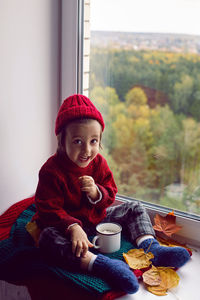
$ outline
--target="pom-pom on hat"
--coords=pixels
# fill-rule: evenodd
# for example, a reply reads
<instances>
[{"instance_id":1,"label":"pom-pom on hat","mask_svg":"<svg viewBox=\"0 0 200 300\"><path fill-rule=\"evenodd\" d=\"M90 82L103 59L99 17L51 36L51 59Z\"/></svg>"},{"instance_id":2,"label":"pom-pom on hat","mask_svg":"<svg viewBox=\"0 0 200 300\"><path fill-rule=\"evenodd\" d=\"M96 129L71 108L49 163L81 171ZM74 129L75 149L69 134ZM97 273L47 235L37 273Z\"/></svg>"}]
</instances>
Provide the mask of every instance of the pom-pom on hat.
<instances>
[{"instance_id":1,"label":"pom-pom on hat","mask_svg":"<svg viewBox=\"0 0 200 300\"><path fill-rule=\"evenodd\" d=\"M76 119L81 118L89 118L97 120L101 125L102 127L102 131L104 130L105 126L103 118L101 114L90 100L90 99L83 95L79 94L75 94L65 99L60 108L56 119L55 130L55 134L58 135L61 131L67 124L69 122Z\"/></svg>"}]
</instances>

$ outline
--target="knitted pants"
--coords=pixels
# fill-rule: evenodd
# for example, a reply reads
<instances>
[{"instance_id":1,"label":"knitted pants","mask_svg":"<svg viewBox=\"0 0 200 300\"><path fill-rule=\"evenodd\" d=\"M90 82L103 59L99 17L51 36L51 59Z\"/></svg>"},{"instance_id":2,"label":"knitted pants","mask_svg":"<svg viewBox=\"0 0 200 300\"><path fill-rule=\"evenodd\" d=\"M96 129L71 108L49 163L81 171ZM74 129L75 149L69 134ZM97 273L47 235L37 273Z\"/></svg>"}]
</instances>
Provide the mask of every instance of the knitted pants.
<instances>
[{"instance_id":1,"label":"knitted pants","mask_svg":"<svg viewBox=\"0 0 200 300\"><path fill-rule=\"evenodd\" d=\"M145 209L140 202L135 201L129 202L107 208L107 215L102 222L115 222L121 224L124 233L130 241L134 244L137 238L142 235L149 234L155 236L150 219ZM80 258L76 257L72 252L71 240L67 236L63 236L55 227L46 227L41 233L39 242L39 246L44 256L49 262L49 263L68 268L73 270L77 269L78 271L80 268ZM95 234L95 227L91 228L83 228L88 235L92 235Z\"/></svg>"}]
</instances>

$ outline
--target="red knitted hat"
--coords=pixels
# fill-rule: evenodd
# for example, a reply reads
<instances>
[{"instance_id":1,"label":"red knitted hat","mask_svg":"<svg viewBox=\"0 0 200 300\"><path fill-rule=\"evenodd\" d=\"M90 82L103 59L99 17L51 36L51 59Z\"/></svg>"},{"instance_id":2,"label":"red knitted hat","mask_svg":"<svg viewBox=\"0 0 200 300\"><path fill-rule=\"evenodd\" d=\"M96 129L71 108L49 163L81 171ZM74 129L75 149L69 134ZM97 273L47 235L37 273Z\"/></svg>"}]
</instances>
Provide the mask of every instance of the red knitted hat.
<instances>
[{"instance_id":1,"label":"red knitted hat","mask_svg":"<svg viewBox=\"0 0 200 300\"><path fill-rule=\"evenodd\" d=\"M75 119L82 118L89 118L97 120L101 125L102 127L102 131L104 130L105 126L103 118L101 114L90 100L90 99L83 95L77 94L75 94L65 99L60 108L56 119L55 129L55 133L57 136L66 125L69 122Z\"/></svg>"}]
</instances>

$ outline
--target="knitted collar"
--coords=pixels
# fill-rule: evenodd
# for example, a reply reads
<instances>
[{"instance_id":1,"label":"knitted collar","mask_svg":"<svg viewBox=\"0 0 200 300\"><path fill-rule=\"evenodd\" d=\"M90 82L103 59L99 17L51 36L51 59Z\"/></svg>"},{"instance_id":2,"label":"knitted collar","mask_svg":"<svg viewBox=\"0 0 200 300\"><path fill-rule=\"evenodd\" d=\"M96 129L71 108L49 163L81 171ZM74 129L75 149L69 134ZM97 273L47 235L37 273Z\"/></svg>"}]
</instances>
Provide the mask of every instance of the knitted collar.
<instances>
[{"instance_id":1,"label":"knitted collar","mask_svg":"<svg viewBox=\"0 0 200 300\"><path fill-rule=\"evenodd\" d=\"M68 172L74 173L75 175L80 176L87 175L87 174L91 168L93 164L93 160L87 167L82 168L78 166L71 160L69 158L65 152L56 152L56 157L60 166L60 167Z\"/></svg>"}]
</instances>

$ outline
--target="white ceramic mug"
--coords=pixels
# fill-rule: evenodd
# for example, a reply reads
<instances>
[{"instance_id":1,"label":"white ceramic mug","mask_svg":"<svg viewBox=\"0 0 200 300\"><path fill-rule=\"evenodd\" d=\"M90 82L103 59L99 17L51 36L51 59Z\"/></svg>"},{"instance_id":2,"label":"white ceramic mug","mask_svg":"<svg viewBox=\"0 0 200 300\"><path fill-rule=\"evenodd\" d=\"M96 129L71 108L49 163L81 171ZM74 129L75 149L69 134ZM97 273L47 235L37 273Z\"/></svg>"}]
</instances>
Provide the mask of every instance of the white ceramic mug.
<instances>
[{"instance_id":1,"label":"white ceramic mug","mask_svg":"<svg viewBox=\"0 0 200 300\"><path fill-rule=\"evenodd\" d=\"M121 246L121 234L122 228L120 224L114 223L109 222L107 223L101 223L96 226L96 231L97 235L94 237L92 242L94 246L95 249L99 249L100 252L105 253L111 253L119 250ZM95 243L98 242L98 245Z\"/></svg>"}]
</instances>

